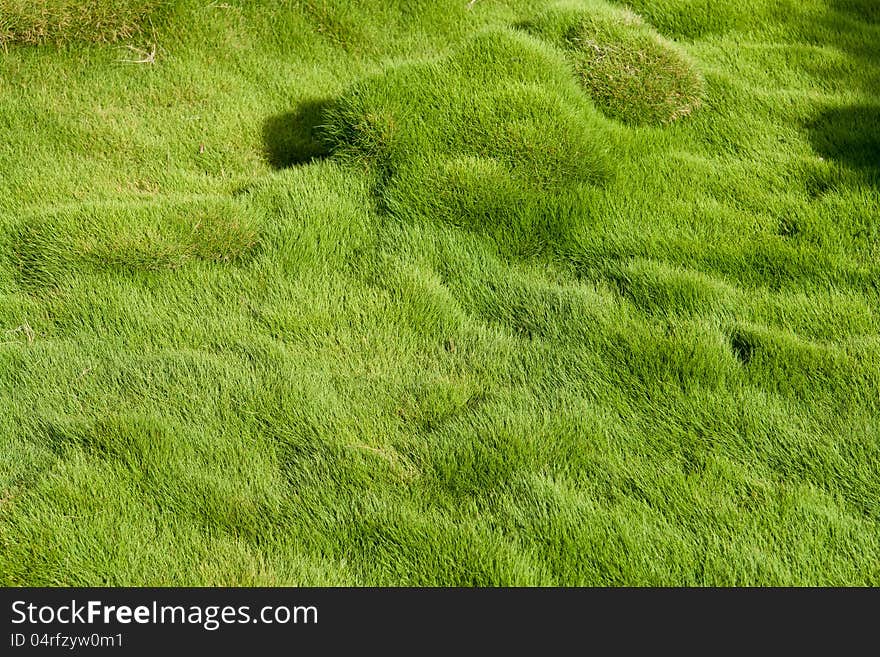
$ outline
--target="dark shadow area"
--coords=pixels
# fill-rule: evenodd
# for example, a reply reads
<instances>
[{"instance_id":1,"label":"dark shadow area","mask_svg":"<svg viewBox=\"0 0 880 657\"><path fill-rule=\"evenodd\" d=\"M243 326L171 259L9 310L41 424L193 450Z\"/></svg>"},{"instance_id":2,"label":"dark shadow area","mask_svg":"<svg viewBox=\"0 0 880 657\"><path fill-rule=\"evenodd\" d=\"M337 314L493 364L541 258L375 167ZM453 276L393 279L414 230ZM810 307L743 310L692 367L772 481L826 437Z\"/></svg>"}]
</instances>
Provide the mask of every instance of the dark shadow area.
<instances>
[{"instance_id":1,"label":"dark shadow area","mask_svg":"<svg viewBox=\"0 0 880 657\"><path fill-rule=\"evenodd\" d=\"M740 332L735 332L731 337L731 347L736 358L744 365L748 365L752 360L755 348L750 337Z\"/></svg>"},{"instance_id":2,"label":"dark shadow area","mask_svg":"<svg viewBox=\"0 0 880 657\"><path fill-rule=\"evenodd\" d=\"M855 105L825 110L807 126L812 147L817 153L826 158L834 160L876 183L880 182L880 105Z\"/></svg>"},{"instance_id":3,"label":"dark shadow area","mask_svg":"<svg viewBox=\"0 0 880 657\"><path fill-rule=\"evenodd\" d=\"M270 165L279 169L304 164L327 157L330 153L329 145L321 138L320 127L323 123L325 112L332 105L332 101L325 99L315 100L313 99L300 104L295 111L273 116L266 120L263 126L263 139L265 152Z\"/></svg>"},{"instance_id":4,"label":"dark shadow area","mask_svg":"<svg viewBox=\"0 0 880 657\"><path fill-rule=\"evenodd\" d=\"M854 77L866 88L873 90L878 87L878 79L876 70L871 71L865 68L880 66L880 2L876 0L838 0L830 6L834 9L828 13L824 21L818 21L805 28L805 35L815 39L820 43L845 52L858 61L861 67Z\"/></svg>"},{"instance_id":5,"label":"dark shadow area","mask_svg":"<svg viewBox=\"0 0 880 657\"><path fill-rule=\"evenodd\" d=\"M854 18L868 22L873 24L880 23L880 2L877 0L832 0L831 6L837 11L848 14Z\"/></svg>"}]
</instances>

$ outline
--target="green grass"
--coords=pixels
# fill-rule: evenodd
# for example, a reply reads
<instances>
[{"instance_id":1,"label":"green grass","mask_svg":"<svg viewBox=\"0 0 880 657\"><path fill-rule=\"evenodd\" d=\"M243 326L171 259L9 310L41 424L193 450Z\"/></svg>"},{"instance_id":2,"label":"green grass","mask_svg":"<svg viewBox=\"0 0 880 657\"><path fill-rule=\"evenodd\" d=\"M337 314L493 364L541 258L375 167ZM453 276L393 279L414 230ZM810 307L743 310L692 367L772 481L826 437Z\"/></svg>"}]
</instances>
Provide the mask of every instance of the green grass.
<instances>
[{"instance_id":1,"label":"green grass","mask_svg":"<svg viewBox=\"0 0 880 657\"><path fill-rule=\"evenodd\" d=\"M233 585L381 584L879 585L880 573L880 20L874 0L648 1L628 3L477 0L372 0L97 2L0 3L0 584Z\"/></svg>"},{"instance_id":2,"label":"green grass","mask_svg":"<svg viewBox=\"0 0 880 657\"><path fill-rule=\"evenodd\" d=\"M575 3L555 8L524 27L552 40L566 49L579 78L596 104L610 116L630 124L651 123L658 124L669 123L689 114L700 104L704 92L702 76L683 51L661 36L630 10Z\"/></svg>"},{"instance_id":3,"label":"green grass","mask_svg":"<svg viewBox=\"0 0 880 657\"><path fill-rule=\"evenodd\" d=\"M510 30L482 33L439 61L396 67L347 91L324 113L322 132L330 150L342 161L366 166L377 179L375 193L379 207L403 223L444 222L493 236L496 246L512 253L534 253L564 238L570 223L581 214L580 189L607 179L611 168L607 157L610 129L576 86L559 55L544 44Z\"/></svg>"},{"instance_id":4,"label":"green grass","mask_svg":"<svg viewBox=\"0 0 880 657\"><path fill-rule=\"evenodd\" d=\"M104 43L130 38L141 33L152 25L152 18L158 18L167 0L1 0L0 5L0 48L9 44L74 43L80 41Z\"/></svg>"}]
</instances>

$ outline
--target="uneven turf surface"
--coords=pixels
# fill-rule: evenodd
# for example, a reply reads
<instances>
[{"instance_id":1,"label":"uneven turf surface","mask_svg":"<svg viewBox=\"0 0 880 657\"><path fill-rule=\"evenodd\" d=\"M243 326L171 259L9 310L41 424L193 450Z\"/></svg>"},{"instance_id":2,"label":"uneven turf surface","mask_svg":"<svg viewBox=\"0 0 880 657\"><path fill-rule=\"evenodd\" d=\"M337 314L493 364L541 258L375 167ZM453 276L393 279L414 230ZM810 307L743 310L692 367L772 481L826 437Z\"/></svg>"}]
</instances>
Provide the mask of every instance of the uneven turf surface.
<instances>
[{"instance_id":1,"label":"uneven turf surface","mask_svg":"<svg viewBox=\"0 0 880 657\"><path fill-rule=\"evenodd\" d=\"M0 0L0 584L431 584L880 584L880 6L873 0L633 0L629 3L460 0L140 1Z\"/></svg>"}]
</instances>

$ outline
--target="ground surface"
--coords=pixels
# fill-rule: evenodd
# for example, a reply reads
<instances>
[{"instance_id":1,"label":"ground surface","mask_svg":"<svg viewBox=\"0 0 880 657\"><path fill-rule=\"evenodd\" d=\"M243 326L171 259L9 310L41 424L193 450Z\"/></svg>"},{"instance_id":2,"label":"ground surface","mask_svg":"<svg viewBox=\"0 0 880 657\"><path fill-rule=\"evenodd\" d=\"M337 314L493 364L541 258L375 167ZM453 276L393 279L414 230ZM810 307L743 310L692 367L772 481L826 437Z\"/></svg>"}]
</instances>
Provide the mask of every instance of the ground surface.
<instances>
[{"instance_id":1,"label":"ground surface","mask_svg":"<svg viewBox=\"0 0 880 657\"><path fill-rule=\"evenodd\" d=\"M634 0L629 8L595 1L379 0L100 2L0 0L0 584L227 584L880 584L880 11L874 0Z\"/></svg>"}]
</instances>

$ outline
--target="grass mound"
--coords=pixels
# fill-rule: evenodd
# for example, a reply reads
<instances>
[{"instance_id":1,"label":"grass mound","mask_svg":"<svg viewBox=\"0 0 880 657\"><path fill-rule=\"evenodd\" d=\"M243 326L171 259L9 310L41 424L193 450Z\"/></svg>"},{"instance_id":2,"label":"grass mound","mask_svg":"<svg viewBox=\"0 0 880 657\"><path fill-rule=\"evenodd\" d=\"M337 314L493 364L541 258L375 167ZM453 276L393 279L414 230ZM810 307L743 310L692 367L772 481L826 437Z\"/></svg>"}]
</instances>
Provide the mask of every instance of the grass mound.
<instances>
[{"instance_id":1,"label":"grass mound","mask_svg":"<svg viewBox=\"0 0 880 657\"><path fill-rule=\"evenodd\" d=\"M166 0L93 0L85 3L80 0L0 0L0 47L12 43L28 44L53 43L64 43L78 41L104 43L129 38L142 31L152 16L166 4Z\"/></svg>"},{"instance_id":2,"label":"grass mound","mask_svg":"<svg viewBox=\"0 0 880 657\"><path fill-rule=\"evenodd\" d=\"M398 217L410 220L437 219L490 233L505 247L515 251L537 249L564 232L571 202L582 186L600 182L607 176L609 139L605 122L583 96L558 53L526 35L497 30L476 37L443 61L403 66L353 87L328 113L327 136L340 156L372 166L379 174L378 192L382 205Z\"/></svg>"},{"instance_id":3,"label":"grass mound","mask_svg":"<svg viewBox=\"0 0 880 657\"><path fill-rule=\"evenodd\" d=\"M700 104L704 91L703 79L691 60L675 45L661 36L638 16L629 10L598 6L586 9L579 5L562 5L545 13L525 27L564 46L583 84L599 107L609 116L631 124L666 124L690 114Z\"/></svg>"},{"instance_id":4,"label":"grass mound","mask_svg":"<svg viewBox=\"0 0 880 657\"><path fill-rule=\"evenodd\" d=\"M260 233L259 217L240 202L213 200L208 202L166 203L133 206L129 204L80 208L59 211L25 219L12 232L12 257L22 284L32 288L60 284L68 277L89 271L155 272L173 270L197 261L232 263L246 257L257 245Z\"/></svg>"}]
</instances>

